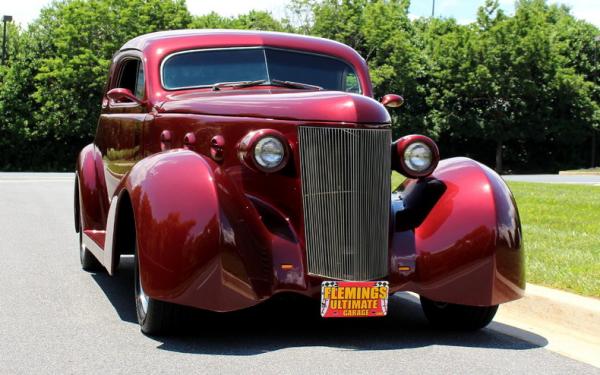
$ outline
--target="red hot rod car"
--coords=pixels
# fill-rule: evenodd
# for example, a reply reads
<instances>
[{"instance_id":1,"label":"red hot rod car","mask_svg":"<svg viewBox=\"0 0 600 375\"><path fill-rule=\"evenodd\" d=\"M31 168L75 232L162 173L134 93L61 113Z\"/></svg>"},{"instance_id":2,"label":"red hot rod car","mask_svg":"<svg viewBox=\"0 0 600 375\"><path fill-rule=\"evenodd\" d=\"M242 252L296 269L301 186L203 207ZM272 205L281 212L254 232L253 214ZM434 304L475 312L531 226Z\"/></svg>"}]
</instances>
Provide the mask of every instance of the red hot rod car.
<instances>
[{"instance_id":1,"label":"red hot rod car","mask_svg":"<svg viewBox=\"0 0 600 375\"><path fill-rule=\"evenodd\" d=\"M141 330L147 333L165 332L178 305L222 312L247 308L284 291L321 299L321 314L325 317L385 316L389 293L412 291L420 295L424 313L433 324L462 329L479 329L491 321L499 304L521 297L525 286L519 214L509 189L496 173L471 159L455 158L440 161L436 144L426 136L408 135L392 142L390 117L385 107L401 106L403 98L391 94L375 102L366 62L352 48L330 40L280 33L235 31L187 30L145 34L126 43L113 59L94 142L82 150L77 161L75 196L75 227L80 236L80 260L86 271L101 266L113 275L121 255L135 254L135 302ZM393 193L390 188L390 174L393 169L408 177Z\"/></svg>"}]
</instances>

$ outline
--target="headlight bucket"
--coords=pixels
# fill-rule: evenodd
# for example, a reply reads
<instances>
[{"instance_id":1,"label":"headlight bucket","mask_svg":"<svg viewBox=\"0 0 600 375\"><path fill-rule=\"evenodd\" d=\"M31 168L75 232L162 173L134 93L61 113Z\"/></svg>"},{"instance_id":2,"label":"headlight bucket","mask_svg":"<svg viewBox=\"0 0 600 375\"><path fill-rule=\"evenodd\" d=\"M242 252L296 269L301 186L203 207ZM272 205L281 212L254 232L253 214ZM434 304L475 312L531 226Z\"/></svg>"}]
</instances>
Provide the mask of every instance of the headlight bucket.
<instances>
[{"instance_id":1,"label":"headlight bucket","mask_svg":"<svg viewBox=\"0 0 600 375\"><path fill-rule=\"evenodd\" d=\"M429 176L436 168L440 158L438 148L434 141L428 137L421 135L409 135L399 139L392 143L392 168L398 172L410 178L417 178Z\"/></svg>"},{"instance_id":2,"label":"headlight bucket","mask_svg":"<svg viewBox=\"0 0 600 375\"><path fill-rule=\"evenodd\" d=\"M287 164L289 157L289 146L287 140L280 131L272 129L262 129L253 131L247 134L238 145L238 155L243 164L254 170L267 173L274 173L284 168Z\"/></svg>"}]
</instances>

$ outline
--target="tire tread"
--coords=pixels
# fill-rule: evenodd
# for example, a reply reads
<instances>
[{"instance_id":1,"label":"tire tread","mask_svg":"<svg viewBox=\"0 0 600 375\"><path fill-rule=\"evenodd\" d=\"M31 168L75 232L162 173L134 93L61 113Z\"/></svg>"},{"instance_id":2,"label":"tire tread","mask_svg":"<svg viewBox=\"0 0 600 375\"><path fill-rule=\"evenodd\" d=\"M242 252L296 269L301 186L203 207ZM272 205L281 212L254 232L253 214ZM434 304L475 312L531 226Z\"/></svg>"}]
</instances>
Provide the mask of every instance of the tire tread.
<instances>
[{"instance_id":1,"label":"tire tread","mask_svg":"<svg viewBox=\"0 0 600 375\"><path fill-rule=\"evenodd\" d=\"M472 306L448 303L442 305L437 302L421 296L421 305L424 313L430 323L434 326L442 329L472 331L481 329L488 325L493 319L498 309L498 305L486 306Z\"/></svg>"}]
</instances>

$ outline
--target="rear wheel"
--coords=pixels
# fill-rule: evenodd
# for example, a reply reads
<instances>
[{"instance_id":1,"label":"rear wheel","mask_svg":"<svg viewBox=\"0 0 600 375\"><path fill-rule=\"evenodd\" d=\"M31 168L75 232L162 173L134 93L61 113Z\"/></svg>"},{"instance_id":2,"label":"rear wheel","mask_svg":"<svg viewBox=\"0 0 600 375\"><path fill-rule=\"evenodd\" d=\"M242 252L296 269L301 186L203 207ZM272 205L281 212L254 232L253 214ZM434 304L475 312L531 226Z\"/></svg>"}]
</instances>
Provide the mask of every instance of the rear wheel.
<instances>
[{"instance_id":1,"label":"rear wheel","mask_svg":"<svg viewBox=\"0 0 600 375\"><path fill-rule=\"evenodd\" d=\"M420 299L422 308L427 318L431 324L439 328L455 330L475 331L487 326L493 319L498 309L498 305L490 306L472 306L439 302L431 300L421 296Z\"/></svg>"},{"instance_id":2,"label":"rear wheel","mask_svg":"<svg viewBox=\"0 0 600 375\"><path fill-rule=\"evenodd\" d=\"M175 318L177 311L177 305L157 300L150 297L146 294L143 288L140 275L138 252L136 248L134 265L135 289L135 299L138 322L142 331L146 334L151 335L156 335L167 334L171 332L174 326Z\"/></svg>"}]
</instances>

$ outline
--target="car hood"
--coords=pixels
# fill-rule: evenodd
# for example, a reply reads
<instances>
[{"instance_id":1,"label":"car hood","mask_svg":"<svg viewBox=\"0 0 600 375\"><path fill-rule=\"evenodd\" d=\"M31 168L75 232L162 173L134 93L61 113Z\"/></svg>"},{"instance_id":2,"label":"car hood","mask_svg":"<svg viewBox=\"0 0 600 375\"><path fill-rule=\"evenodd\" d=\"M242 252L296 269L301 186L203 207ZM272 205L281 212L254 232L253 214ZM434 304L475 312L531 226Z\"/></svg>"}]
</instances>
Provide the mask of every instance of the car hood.
<instances>
[{"instance_id":1,"label":"car hood","mask_svg":"<svg viewBox=\"0 0 600 375\"><path fill-rule=\"evenodd\" d=\"M220 93L210 92L202 92L172 95L156 108L160 113L186 113L225 116L248 117L292 120L307 121L322 121L379 124L390 123L390 117L386 109L379 103L371 98L362 95L333 91L318 91L302 92L279 91L262 89L256 90L229 90Z\"/></svg>"}]
</instances>

